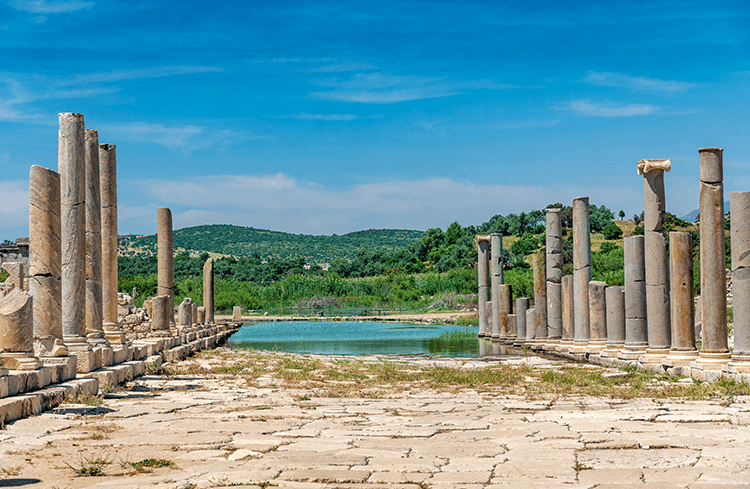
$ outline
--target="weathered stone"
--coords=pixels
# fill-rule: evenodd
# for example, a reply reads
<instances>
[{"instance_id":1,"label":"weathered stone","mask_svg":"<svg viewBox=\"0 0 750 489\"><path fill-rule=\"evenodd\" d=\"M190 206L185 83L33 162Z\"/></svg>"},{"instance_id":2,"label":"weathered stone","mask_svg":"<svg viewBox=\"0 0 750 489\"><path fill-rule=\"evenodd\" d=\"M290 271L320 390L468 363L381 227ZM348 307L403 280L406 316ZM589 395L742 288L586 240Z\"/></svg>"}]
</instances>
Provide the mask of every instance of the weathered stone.
<instances>
[{"instance_id":1,"label":"weathered stone","mask_svg":"<svg viewBox=\"0 0 750 489\"><path fill-rule=\"evenodd\" d=\"M241 307L239 306L234 306L233 309L233 314L232 321L237 322L242 320Z\"/></svg>"},{"instance_id":2,"label":"weathered stone","mask_svg":"<svg viewBox=\"0 0 750 489\"><path fill-rule=\"evenodd\" d=\"M102 315L104 335L109 342L115 344L125 343L125 336L117 321L118 267L118 235L116 149L116 145L104 144L99 144L99 163L101 218L102 269Z\"/></svg>"},{"instance_id":3,"label":"weathered stone","mask_svg":"<svg viewBox=\"0 0 750 489\"><path fill-rule=\"evenodd\" d=\"M104 337L102 315L102 267L101 216L101 206L98 133L94 130L85 129L85 214L86 258L85 262L86 304L86 332L89 342L96 345L109 345Z\"/></svg>"},{"instance_id":4,"label":"weathered stone","mask_svg":"<svg viewBox=\"0 0 750 489\"><path fill-rule=\"evenodd\" d=\"M560 340L562 336L562 318L563 314L562 305L562 284L547 281L547 310L548 332L548 340Z\"/></svg>"},{"instance_id":5,"label":"weathered stone","mask_svg":"<svg viewBox=\"0 0 750 489\"><path fill-rule=\"evenodd\" d=\"M490 240L489 236L476 236L475 240L478 252L478 306L485 304L489 298L489 264L488 249ZM488 320L484 307L478 307L479 325L478 336L492 335L492 332L487 330Z\"/></svg>"},{"instance_id":6,"label":"weathered stone","mask_svg":"<svg viewBox=\"0 0 750 489\"><path fill-rule=\"evenodd\" d=\"M536 312L535 308L529 308L526 312L526 342L530 342L533 343L535 339L536 327Z\"/></svg>"},{"instance_id":7,"label":"weathered stone","mask_svg":"<svg viewBox=\"0 0 750 489\"><path fill-rule=\"evenodd\" d=\"M723 182L723 148L710 147L708 148L702 148L698 150L700 156L699 177L701 182L710 183L719 183ZM703 216L701 216L701 223L703 220Z\"/></svg>"},{"instance_id":8,"label":"weathered stone","mask_svg":"<svg viewBox=\"0 0 750 489\"><path fill-rule=\"evenodd\" d=\"M500 338L507 337L507 331L503 331L501 316L501 308L500 287L503 283L503 263L502 240L502 235L496 233L490 234L490 255L491 291L490 295L492 304L491 311L492 328L493 338L498 332Z\"/></svg>"},{"instance_id":9,"label":"weathered stone","mask_svg":"<svg viewBox=\"0 0 750 489\"><path fill-rule=\"evenodd\" d=\"M536 343L544 343L548 335L547 328L547 293L545 273L545 255L541 253L537 253L532 256L533 279L534 291L535 319L535 335Z\"/></svg>"},{"instance_id":10,"label":"weathered stone","mask_svg":"<svg viewBox=\"0 0 750 489\"><path fill-rule=\"evenodd\" d=\"M589 216L589 197L580 197L573 200L572 210L573 226L573 306L574 314L574 345L568 350L572 353L583 353L590 337L590 324L588 288L588 283L591 279L591 254Z\"/></svg>"},{"instance_id":11,"label":"weathered stone","mask_svg":"<svg viewBox=\"0 0 750 489\"><path fill-rule=\"evenodd\" d=\"M591 267L586 267L582 269L574 270L573 277L574 301L574 342L577 347L581 347L589 342L590 336L589 290L588 285L592 277L592 272Z\"/></svg>"},{"instance_id":12,"label":"weathered stone","mask_svg":"<svg viewBox=\"0 0 750 489\"><path fill-rule=\"evenodd\" d=\"M85 130L83 114L73 113L60 113L59 118L58 161L60 177L61 200L62 286L62 327L64 340L69 349L75 352L91 350L86 338L85 235Z\"/></svg>"},{"instance_id":13,"label":"weathered stone","mask_svg":"<svg viewBox=\"0 0 750 489\"><path fill-rule=\"evenodd\" d=\"M182 302L178 307L178 320L177 324L181 326L190 326L192 322L192 302L190 298L185 298Z\"/></svg>"},{"instance_id":14,"label":"weathered stone","mask_svg":"<svg viewBox=\"0 0 750 489\"><path fill-rule=\"evenodd\" d=\"M23 290L24 280L24 268L23 263L19 262L7 262L2 264L2 269L9 274L5 281L6 286L9 285L14 288L18 288Z\"/></svg>"},{"instance_id":15,"label":"weathered stone","mask_svg":"<svg viewBox=\"0 0 750 489\"><path fill-rule=\"evenodd\" d=\"M645 231L660 231L663 225L666 213L665 195L664 188L664 168L652 168L648 171L643 173L644 179L644 215L643 226ZM670 160L662 160L668 162Z\"/></svg>"},{"instance_id":16,"label":"weathered stone","mask_svg":"<svg viewBox=\"0 0 750 489\"><path fill-rule=\"evenodd\" d=\"M546 278L547 282L560 283L563 274L562 267L563 263L562 256L562 236L561 217L562 209L558 208L549 208L545 209L546 217Z\"/></svg>"},{"instance_id":17,"label":"weathered stone","mask_svg":"<svg viewBox=\"0 0 750 489\"><path fill-rule=\"evenodd\" d=\"M166 296L168 297L169 323L174 323L174 278L173 255L173 241L172 218L171 210L168 208L158 208L157 212L158 228L157 236L158 270L158 279L157 294Z\"/></svg>"},{"instance_id":18,"label":"weathered stone","mask_svg":"<svg viewBox=\"0 0 750 489\"><path fill-rule=\"evenodd\" d=\"M589 224L589 197L580 197L573 200L572 210L573 226L573 270L577 270L582 269L591 265L590 227Z\"/></svg>"},{"instance_id":19,"label":"weathered stone","mask_svg":"<svg viewBox=\"0 0 750 489\"><path fill-rule=\"evenodd\" d=\"M637 360L646 349L648 345L648 341L646 321L646 296L644 242L644 236L633 236L624 238L624 268L625 322L625 344L623 350L618 354L618 358L626 360Z\"/></svg>"},{"instance_id":20,"label":"weathered stone","mask_svg":"<svg viewBox=\"0 0 750 489\"><path fill-rule=\"evenodd\" d=\"M561 284L561 297L562 325L561 342L559 346L559 351L567 352L566 346L571 346L574 340L574 302L573 298L574 292L573 275L567 275L562 277Z\"/></svg>"},{"instance_id":21,"label":"weathered stone","mask_svg":"<svg viewBox=\"0 0 750 489\"><path fill-rule=\"evenodd\" d=\"M16 370L22 370L35 369L41 367L41 363L33 355L33 323L32 316L33 312L32 297L21 288L14 288L0 300L0 367Z\"/></svg>"},{"instance_id":22,"label":"weathered stone","mask_svg":"<svg viewBox=\"0 0 750 489\"><path fill-rule=\"evenodd\" d=\"M198 307L196 303L192 303L191 306L191 313L190 317L191 321L191 325L195 325L197 322L197 309Z\"/></svg>"},{"instance_id":23,"label":"weathered stone","mask_svg":"<svg viewBox=\"0 0 750 489\"><path fill-rule=\"evenodd\" d=\"M516 319L518 314L508 314L508 328L510 336L513 340L512 344L515 344L517 340L517 323Z\"/></svg>"},{"instance_id":24,"label":"weathered stone","mask_svg":"<svg viewBox=\"0 0 750 489\"><path fill-rule=\"evenodd\" d=\"M170 332L170 325L169 320L171 315L169 309L169 297L161 295L153 298L153 316L151 320L151 328L154 333L167 334Z\"/></svg>"},{"instance_id":25,"label":"weathered stone","mask_svg":"<svg viewBox=\"0 0 750 489\"><path fill-rule=\"evenodd\" d=\"M29 181L29 223L30 241L29 252L30 272L29 289L33 299L33 325L34 351L37 356L67 355L67 348L63 346L62 315L61 263L60 182L59 173L34 165L30 168Z\"/></svg>"},{"instance_id":26,"label":"weathered stone","mask_svg":"<svg viewBox=\"0 0 750 489\"><path fill-rule=\"evenodd\" d=\"M206 259L203 269L203 302L205 309L205 324L214 324L214 269L213 258Z\"/></svg>"},{"instance_id":27,"label":"weathered stone","mask_svg":"<svg viewBox=\"0 0 750 489\"><path fill-rule=\"evenodd\" d=\"M750 192L731 192L730 197L731 235L731 251L733 310L733 324L734 342L732 359L728 366L730 373L750 373Z\"/></svg>"},{"instance_id":28,"label":"weathered stone","mask_svg":"<svg viewBox=\"0 0 750 489\"><path fill-rule=\"evenodd\" d=\"M625 295L623 286L609 286L606 290L607 333L607 345L620 345L625 343Z\"/></svg>"},{"instance_id":29,"label":"weathered stone","mask_svg":"<svg viewBox=\"0 0 750 489\"><path fill-rule=\"evenodd\" d=\"M671 349L678 351L695 351L694 334L694 310L692 241L691 235L686 232L670 232L671 303L672 319L672 340Z\"/></svg>"},{"instance_id":30,"label":"weathered stone","mask_svg":"<svg viewBox=\"0 0 750 489\"><path fill-rule=\"evenodd\" d=\"M508 321L508 315L512 313L512 286L508 284L502 284L499 289L499 317L501 338L508 342L513 343L517 337L511 333ZM493 309L494 307L494 301L493 303Z\"/></svg>"},{"instance_id":31,"label":"weathered stone","mask_svg":"<svg viewBox=\"0 0 750 489\"><path fill-rule=\"evenodd\" d=\"M202 325L206 323L205 315L206 311L205 307L201 306L202 307L197 307L196 313L196 317L195 322L200 325Z\"/></svg>"},{"instance_id":32,"label":"weathered stone","mask_svg":"<svg viewBox=\"0 0 750 489\"><path fill-rule=\"evenodd\" d=\"M516 318L516 324L517 342L519 343L525 341L527 337L527 333L526 312L528 309L529 302L528 298L517 298L515 302Z\"/></svg>"},{"instance_id":33,"label":"weathered stone","mask_svg":"<svg viewBox=\"0 0 750 489\"><path fill-rule=\"evenodd\" d=\"M672 322L669 319L670 310L669 303L670 303L669 296L670 294L668 285L655 285L653 286L646 284L646 292L647 306L648 340L649 348L658 349L662 349L669 348L671 344L671 334L665 335L655 328L651 328L652 322L663 324Z\"/></svg>"}]
</instances>

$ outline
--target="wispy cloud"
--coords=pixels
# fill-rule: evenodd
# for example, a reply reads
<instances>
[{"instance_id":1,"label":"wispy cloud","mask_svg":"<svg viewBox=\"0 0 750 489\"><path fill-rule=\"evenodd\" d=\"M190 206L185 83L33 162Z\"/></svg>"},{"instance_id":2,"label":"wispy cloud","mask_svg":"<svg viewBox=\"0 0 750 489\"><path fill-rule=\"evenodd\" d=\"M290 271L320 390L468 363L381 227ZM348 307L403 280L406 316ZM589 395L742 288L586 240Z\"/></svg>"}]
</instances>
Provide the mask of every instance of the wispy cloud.
<instances>
[{"instance_id":1,"label":"wispy cloud","mask_svg":"<svg viewBox=\"0 0 750 489\"><path fill-rule=\"evenodd\" d=\"M28 236L29 197L28 188L28 181L16 180L0 180L0 193L3 197L0 203L0 230L3 230L3 239L14 239L17 237ZM17 236L7 236L8 228Z\"/></svg>"},{"instance_id":2,"label":"wispy cloud","mask_svg":"<svg viewBox=\"0 0 750 489\"><path fill-rule=\"evenodd\" d=\"M88 1L48 0L13 0L8 2L8 5L18 10L38 14L52 14L73 12L92 8L96 3Z\"/></svg>"},{"instance_id":3,"label":"wispy cloud","mask_svg":"<svg viewBox=\"0 0 750 489\"><path fill-rule=\"evenodd\" d=\"M195 125L185 125L169 126L156 123L136 122L129 124L113 125L103 124L98 127L101 133L106 132L112 140L132 142L151 143L188 154L193 151L213 146L219 144L226 144L253 139L260 139L268 137L241 132L213 129Z\"/></svg>"},{"instance_id":4,"label":"wispy cloud","mask_svg":"<svg viewBox=\"0 0 750 489\"><path fill-rule=\"evenodd\" d=\"M698 86L697 84L679 81L655 79L643 76L632 76L627 74L612 72L602 72L588 71L581 81L599 86L623 88L645 91L685 91Z\"/></svg>"},{"instance_id":5,"label":"wispy cloud","mask_svg":"<svg viewBox=\"0 0 750 489\"><path fill-rule=\"evenodd\" d=\"M127 80L166 77L174 75L182 75L202 73L220 72L225 71L225 68L205 66L178 65L176 66L164 66L136 69L124 69L114 70L107 72L99 72L83 74L74 74L67 79L62 81L63 84L96 83L104 83Z\"/></svg>"},{"instance_id":6,"label":"wispy cloud","mask_svg":"<svg viewBox=\"0 0 750 489\"><path fill-rule=\"evenodd\" d=\"M608 103L604 104L593 103L589 100L578 100L571 101L559 107L589 116L602 117L626 117L647 115L655 113L659 111L659 107L647 104L632 104L620 105Z\"/></svg>"},{"instance_id":7,"label":"wispy cloud","mask_svg":"<svg viewBox=\"0 0 750 489\"><path fill-rule=\"evenodd\" d=\"M303 120L311 120L334 121L349 121L359 119L359 116L352 114L317 114L302 113L288 116L288 118Z\"/></svg>"}]
</instances>

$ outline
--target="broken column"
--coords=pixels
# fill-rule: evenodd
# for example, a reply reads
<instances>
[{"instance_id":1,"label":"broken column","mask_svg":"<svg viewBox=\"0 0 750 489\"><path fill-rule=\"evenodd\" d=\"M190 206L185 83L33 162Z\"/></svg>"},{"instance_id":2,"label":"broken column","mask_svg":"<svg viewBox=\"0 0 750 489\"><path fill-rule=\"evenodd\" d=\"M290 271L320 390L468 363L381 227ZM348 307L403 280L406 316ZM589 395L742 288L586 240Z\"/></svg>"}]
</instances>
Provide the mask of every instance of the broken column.
<instances>
[{"instance_id":1,"label":"broken column","mask_svg":"<svg viewBox=\"0 0 750 489\"><path fill-rule=\"evenodd\" d=\"M547 327L547 291L545 275L545 255L542 253L535 253L532 257L534 296L535 311L535 334L534 345L541 348L546 343L548 334Z\"/></svg>"},{"instance_id":2,"label":"broken column","mask_svg":"<svg viewBox=\"0 0 750 489\"><path fill-rule=\"evenodd\" d=\"M606 323L607 319L606 308L606 282L600 281L589 281L589 304L590 326L590 338L587 347L587 353L592 354L599 354L606 344L607 336L607 327Z\"/></svg>"},{"instance_id":3,"label":"broken column","mask_svg":"<svg viewBox=\"0 0 750 489\"><path fill-rule=\"evenodd\" d=\"M662 362L665 367L689 367L691 362L695 361L698 355L694 340L694 305L693 282L692 238L689 232L669 232L669 238L671 279L670 277L671 295L671 335L672 341L669 354Z\"/></svg>"},{"instance_id":4,"label":"broken column","mask_svg":"<svg viewBox=\"0 0 750 489\"><path fill-rule=\"evenodd\" d=\"M118 274L118 228L116 166L116 146L109 144L99 144L99 153L100 194L101 216L102 274L102 313L104 337L112 344L123 344L127 342L122 329L117 320Z\"/></svg>"},{"instance_id":5,"label":"broken column","mask_svg":"<svg viewBox=\"0 0 750 489\"><path fill-rule=\"evenodd\" d=\"M568 352L575 354L585 353L590 336L589 292L588 283L592 277L589 214L589 197L580 197L573 200L572 206L573 228L573 268L574 310L574 342Z\"/></svg>"},{"instance_id":6,"label":"broken column","mask_svg":"<svg viewBox=\"0 0 750 489\"><path fill-rule=\"evenodd\" d=\"M514 331L512 331L509 322L509 316L512 312L512 286L509 284L502 284L499 289L499 317L501 332L501 339L504 343L511 344L516 340L516 335Z\"/></svg>"},{"instance_id":7,"label":"broken column","mask_svg":"<svg viewBox=\"0 0 750 489\"><path fill-rule=\"evenodd\" d=\"M734 347L731 360L724 369L727 373L750 373L750 192L730 192L731 238L731 256L732 278Z\"/></svg>"},{"instance_id":8,"label":"broken column","mask_svg":"<svg viewBox=\"0 0 750 489\"><path fill-rule=\"evenodd\" d=\"M158 208L157 213L158 228L157 233L158 273L158 279L157 294L166 296L168 297L169 323L171 328L174 322L174 277L173 254L173 241L172 218L171 210L165 207L163 208Z\"/></svg>"},{"instance_id":9,"label":"broken column","mask_svg":"<svg viewBox=\"0 0 750 489\"><path fill-rule=\"evenodd\" d=\"M89 343L95 346L109 346L108 341L104 338L102 308L102 267L101 218L101 206L98 134L97 130L85 129L85 252L86 319L86 333Z\"/></svg>"},{"instance_id":10,"label":"broken column","mask_svg":"<svg viewBox=\"0 0 750 489\"><path fill-rule=\"evenodd\" d=\"M561 217L562 209L558 208L546 208L546 272L547 306L548 337L545 350L556 350L562 335L562 287L561 282L563 274L562 235Z\"/></svg>"},{"instance_id":11,"label":"broken column","mask_svg":"<svg viewBox=\"0 0 750 489\"><path fill-rule=\"evenodd\" d=\"M197 320L197 309L198 307L196 303L191 303L191 317L190 315L191 322L191 326L196 326L199 324Z\"/></svg>"},{"instance_id":12,"label":"broken column","mask_svg":"<svg viewBox=\"0 0 750 489\"><path fill-rule=\"evenodd\" d=\"M648 346L646 320L646 294L645 271L644 236L631 236L624 238L624 266L625 322L625 342L622 350L618 355L619 359L631 361L636 360L643 354Z\"/></svg>"},{"instance_id":13,"label":"broken column","mask_svg":"<svg viewBox=\"0 0 750 489\"><path fill-rule=\"evenodd\" d=\"M535 341L536 321L536 312L535 308L528 308L526 311L526 336L525 343L533 345Z\"/></svg>"},{"instance_id":14,"label":"broken column","mask_svg":"<svg viewBox=\"0 0 750 489\"><path fill-rule=\"evenodd\" d=\"M15 370L34 370L42 367L42 363L33 355L33 301L30 294L19 287L15 287L0 300L0 368Z\"/></svg>"},{"instance_id":15,"label":"broken column","mask_svg":"<svg viewBox=\"0 0 750 489\"><path fill-rule=\"evenodd\" d=\"M233 315L232 319L235 323L236 322L242 321L241 307L239 306L233 306Z\"/></svg>"},{"instance_id":16,"label":"broken column","mask_svg":"<svg viewBox=\"0 0 750 489\"><path fill-rule=\"evenodd\" d=\"M475 236L478 253L478 305L479 327L478 336L493 336L493 331L488 331L487 327L488 323L486 311L484 304L488 301L489 287L488 252L488 248L490 239L489 236ZM497 338L499 338L499 323L493 326L497 331Z\"/></svg>"},{"instance_id":17,"label":"broken column","mask_svg":"<svg viewBox=\"0 0 750 489\"><path fill-rule=\"evenodd\" d=\"M171 335L169 319L174 317L169 308L170 300L168 296L161 295L153 298L153 315L151 321L151 329L155 336L160 337L165 337Z\"/></svg>"},{"instance_id":18,"label":"broken column","mask_svg":"<svg viewBox=\"0 0 750 489\"><path fill-rule=\"evenodd\" d=\"M623 286L610 286L606 288L606 326L607 338L605 348L601 351L600 356L604 358L610 357L614 359L624 346L625 340L625 299Z\"/></svg>"},{"instance_id":19,"label":"broken column","mask_svg":"<svg viewBox=\"0 0 750 489\"><path fill-rule=\"evenodd\" d=\"M85 244L86 235L85 208L85 132L83 115L76 113L60 113L59 118L59 137L58 160L60 179L61 196L62 290L62 327L64 341L70 352L78 358L77 367L79 372L87 372L94 368L95 359L86 335L86 275Z\"/></svg>"},{"instance_id":20,"label":"broken column","mask_svg":"<svg viewBox=\"0 0 750 489\"><path fill-rule=\"evenodd\" d=\"M723 149L719 148L699 148L700 160L700 268L702 307L702 347L697 361L691 364L693 377L707 378L705 371L720 371L730 358L728 346L727 323L725 237L723 183Z\"/></svg>"},{"instance_id":21,"label":"broken column","mask_svg":"<svg viewBox=\"0 0 750 489\"><path fill-rule=\"evenodd\" d=\"M181 328L185 328L191 326L192 320L192 303L190 298L185 298L182 302L178 307L178 319L177 323Z\"/></svg>"},{"instance_id":22,"label":"broken column","mask_svg":"<svg viewBox=\"0 0 750 489\"><path fill-rule=\"evenodd\" d=\"M574 344L574 298L573 275L564 275L561 280L561 303L562 319L561 317L562 328L561 339L557 346L556 352L568 353L569 348Z\"/></svg>"},{"instance_id":23,"label":"broken column","mask_svg":"<svg viewBox=\"0 0 750 489\"><path fill-rule=\"evenodd\" d=\"M669 263L667 255L666 242L662 230L666 214L664 179L664 172L671 169L670 159L645 159L637 163L638 175L643 174L644 190L644 218L643 222L645 251L646 303L648 347L645 354L639 359L640 363L659 365L669 352L671 343L669 275Z\"/></svg>"},{"instance_id":24,"label":"broken column","mask_svg":"<svg viewBox=\"0 0 750 489\"><path fill-rule=\"evenodd\" d=\"M209 258L205 263L203 269L203 304L205 308L205 323L211 325L215 323L214 316L214 272L213 259Z\"/></svg>"},{"instance_id":25,"label":"broken column","mask_svg":"<svg viewBox=\"0 0 750 489\"><path fill-rule=\"evenodd\" d=\"M520 346L524 344L527 336L526 312L528 309L529 302L528 298L519 298L515 300L516 320L516 341L514 342L514 346Z\"/></svg>"},{"instance_id":26,"label":"broken column","mask_svg":"<svg viewBox=\"0 0 750 489\"><path fill-rule=\"evenodd\" d=\"M493 336L495 335L495 331L500 324L500 334L499 339L503 340L507 340L507 330L502 329L502 321L500 317L501 304L500 293L500 287L503 283L503 270L502 235L493 232L490 236L490 248L491 260L490 264L491 280L491 298L492 304L491 313Z\"/></svg>"},{"instance_id":27,"label":"broken column","mask_svg":"<svg viewBox=\"0 0 750 489\"><path fill-rule=\"evenodd\" d=\"M60 178L57 172L35 165L30 167L29 182L29 265L29 286L33 301L33 334L35 355L41 357L68 356L68 351L63 342L62 317L62 294L61 283L62 263L61 259Z\"/></svg>"},{"instance_id":28,"label":"broken column","mask_svg":"<svg viewBox=\"0 0 750 489\"><path fill-rule=\"evenodd\" d=\"M201 306L202 307L197 307L196 315L196 319L195 321L198 325L202 325L206 324L206 311L205 307Z\"/></svg>"}]
</instances>

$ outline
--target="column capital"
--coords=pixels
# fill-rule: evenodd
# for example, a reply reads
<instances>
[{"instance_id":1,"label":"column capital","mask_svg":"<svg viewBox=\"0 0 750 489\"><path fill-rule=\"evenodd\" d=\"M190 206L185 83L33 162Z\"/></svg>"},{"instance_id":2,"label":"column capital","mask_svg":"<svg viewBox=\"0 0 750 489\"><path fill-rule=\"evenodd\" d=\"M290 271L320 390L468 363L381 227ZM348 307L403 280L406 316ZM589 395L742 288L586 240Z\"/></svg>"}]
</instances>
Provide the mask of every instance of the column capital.
<instances>
[{"instance_id":1,"label":"column capital","mask_svg":"<svg viewBox=\"0 0 750 489\"><path fill-rule=\"evenodd\" d=\"M651 171L660 170L669 172L671 169L671 160L667 158L668 159L644 159L637 162L637 171L638 175L642 175Z\"/></svg>"}]
</instances>

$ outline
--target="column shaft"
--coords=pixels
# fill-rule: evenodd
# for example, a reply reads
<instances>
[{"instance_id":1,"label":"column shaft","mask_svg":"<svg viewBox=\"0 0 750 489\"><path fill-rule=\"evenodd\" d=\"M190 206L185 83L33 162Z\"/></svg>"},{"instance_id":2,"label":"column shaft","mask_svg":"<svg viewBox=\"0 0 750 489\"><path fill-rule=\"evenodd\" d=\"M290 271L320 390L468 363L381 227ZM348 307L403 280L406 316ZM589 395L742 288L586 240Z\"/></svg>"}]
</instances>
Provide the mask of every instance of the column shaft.
<instances>
[{"instance_id":1,"label":"column shaft","mask_svg":"<svg viewBox=\"0 0 750 489\"><path fill-rule=\"evenodd\" d=\"M491 292L490 294L492 303L491 314L492 320L493 336L498 326L495 325L500 325L500 338L507 338L507 331L501 327L502 323L500 316L501 303L500 292L500 287L503 283L502 258L502 235L495 233L490 235L490 250L491 258L490 262L491 282Z\"/></svg>"},{"instance_id":2,"label":"column shaft","mask_svg":"<svg viewBox=\"0 0 750 489\"><path fill-rule=\"evenodd\" d=\"M494 336L495 329L499 338L499 324L493 324L493 331L488 331L487 327L488 323L485 305L489 298L489 272L488 268L489 262L488 252L489 238L485 236L477 236L476 241L478 252L478 304L479 326L479 336Z\"/></svg>"},{"instance_id":3,"label":"column shaft","mask_svg":"<svg viewBox=\"0 0 750 489\"><path fill-rule=\"evenodd\" d=\"M102 299L102 253L101 230L101 206L98 132L87 128L85 134L85 182L86 260L86 331L89 341L93 344L108 345L103 332Z\"/></svg>"},{"instance_id":4,"label":"column shaft","mask_svg":"<svg viewBox=\"0 0 750 489\"><path fill-rule=\"evenodd\" d=\"M167 305L169 321L170 325L174 323L174 278L173 255L173 241L172 218L171 210L168 208L158 208L157 212L158 228L157 244L158 274L158 279L157 294L167 296Z\"/></svg>"}]
</instances>

